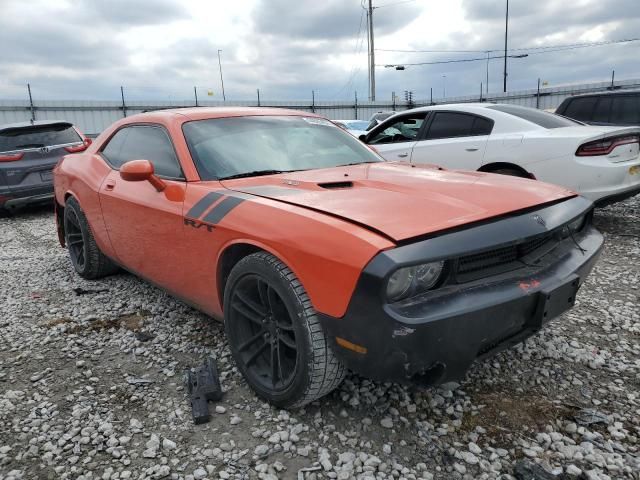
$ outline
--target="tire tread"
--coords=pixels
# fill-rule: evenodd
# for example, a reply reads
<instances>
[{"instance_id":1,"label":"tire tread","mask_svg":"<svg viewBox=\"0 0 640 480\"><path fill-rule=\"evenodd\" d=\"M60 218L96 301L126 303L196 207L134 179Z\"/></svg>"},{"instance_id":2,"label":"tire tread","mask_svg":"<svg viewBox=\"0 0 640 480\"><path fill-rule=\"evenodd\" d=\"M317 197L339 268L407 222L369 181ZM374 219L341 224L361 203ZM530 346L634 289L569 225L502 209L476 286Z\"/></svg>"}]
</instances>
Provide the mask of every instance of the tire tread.
<instances>
[{"instance_id":1,"label":"tire tread","mask_svg":"<svg viewBox=\"0 0 640 480\"><path fill-rule=\"evenodd\" d=\"M83 272L76 270L79 275L86 279L92 280L101 278L112 274L118 271L119 267L110 260L107 256L103 254L96 242L89 223L77 200L73 197L69 197L64 208L72 208L76 213L82 229L86 230L85 243L85 248L86 264Z\"/></svg>"},{"instance_id":2,"label":"tire tread","mask_svg":"<svg viewBox=\"0 0 640 480\"><path fill-rule=\"evenodd\" d=\"M242 259L239 263L259 260L271 266L278 274L285 283L289 284L302 306L302 313L299 320L304 322L309 336L309 344L311 348L311 352L308 370L309 381L303 393L288 406L293 408L303 406L324 396L339 386L346 375L347 370L343 363L337 358L321 325L307 292L296 276L285 264L272 254L262 251L250 255Z\"/></svg>"}]
</instances>

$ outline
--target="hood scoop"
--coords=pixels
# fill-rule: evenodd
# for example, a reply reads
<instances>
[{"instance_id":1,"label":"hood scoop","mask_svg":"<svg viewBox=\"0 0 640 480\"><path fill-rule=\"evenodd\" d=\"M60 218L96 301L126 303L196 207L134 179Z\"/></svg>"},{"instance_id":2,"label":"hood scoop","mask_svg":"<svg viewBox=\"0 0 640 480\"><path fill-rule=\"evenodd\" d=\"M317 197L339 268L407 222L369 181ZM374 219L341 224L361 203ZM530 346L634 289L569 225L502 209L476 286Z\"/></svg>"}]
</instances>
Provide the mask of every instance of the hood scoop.
<instances>
[{"instance_id":1,"label":"hood scoop","mask_svg":"<svg viewBox=\"0 0 640 480\"><path fill-rule=\"evenodd\" d=\"M353 186L353 182L351 181L338 181L336 182L332 182L318 183L317 185L322 188L329 189L339 189L352 188Z\"/></svg>"}]
</instances>

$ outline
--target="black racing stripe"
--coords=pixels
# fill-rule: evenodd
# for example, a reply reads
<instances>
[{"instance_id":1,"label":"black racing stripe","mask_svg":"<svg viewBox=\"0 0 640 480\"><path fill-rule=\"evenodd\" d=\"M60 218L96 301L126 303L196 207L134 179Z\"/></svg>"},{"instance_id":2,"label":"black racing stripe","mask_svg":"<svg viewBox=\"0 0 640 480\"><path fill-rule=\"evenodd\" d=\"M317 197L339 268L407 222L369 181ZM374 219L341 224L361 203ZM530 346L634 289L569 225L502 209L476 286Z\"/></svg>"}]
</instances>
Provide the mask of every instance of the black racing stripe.
<instances>
[{"instance_id":1,"label":"black racing stripe","mask_svg":"<svg viewBox=\"0 0 640 480\"><path fill-rule=\"evenodd\" d=\"M201 221L212 224L216 224L222 220L231 210L241 203L245 201L244 199L236 197L226 197L211 210L207 214Z\"/></svg>"},{"instance_id":2,"label":"black racing stripe","mask_svg":"<svg viewBox=\"0 0 640 480\"><path fill-rule=\"evenodd\" d=\"M211 205L217 200L223 196L221 193L216 192L212 191L207 194L202 198L187 212L186 217L197 219L205 212L207 208Z\"/></svg>"}]
</instances>

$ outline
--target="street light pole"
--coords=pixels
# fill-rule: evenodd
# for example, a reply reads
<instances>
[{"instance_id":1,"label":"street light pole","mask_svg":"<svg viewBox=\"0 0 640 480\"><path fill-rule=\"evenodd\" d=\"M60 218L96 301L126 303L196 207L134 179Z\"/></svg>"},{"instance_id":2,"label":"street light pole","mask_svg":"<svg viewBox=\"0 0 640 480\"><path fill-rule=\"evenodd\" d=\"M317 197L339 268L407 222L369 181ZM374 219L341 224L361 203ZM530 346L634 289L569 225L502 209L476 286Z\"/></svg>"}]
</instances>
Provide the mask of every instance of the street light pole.
<instances>
[{"instance_id":1,"label":"street light pole","mask_svg":"<svg viewBox=\"0 0 640 480\"><path fill-rule=\"evenodd\" d=\"M506 0L506 5L505 26L505 30L504 53L504 65L503 88L503 92L506 93L507 91L507 58L508 36L508 28L509 6L509 2L510 1Z\"/></svg>"},{"instance_id":2,"label":"street light pole","mask_svg":"<svg viewBox=\"0 0 640 480\"><path fill-rule=\"evenodd\" d=\"M223 78L222 72L221 61L220 52L223 50L219 49L218 48L218 52L219 68L221 83L223 97L223 101L226 101Z\"/></svg>"},{"instance_id":3,"label":"street light pole","mask_svg":"<svg viewBox=\"0 0 640 480\"><path fill-rule=\"evenodd\" d=\"M368 0L368 10L369 32L370 63L370 100L375 102L375 55L374 42L373 19L373 11L372 0Z\"/></svg>"},{"instance_id":4,"label":"street light pole","mask_svg":"<svg viewBox=\"0 0 640 480\"><path fill-rule=\"evenodd\" d=\"M443 99L446 98L446 75L442 75L443 81Z\"/></svg>"}]
</instances>

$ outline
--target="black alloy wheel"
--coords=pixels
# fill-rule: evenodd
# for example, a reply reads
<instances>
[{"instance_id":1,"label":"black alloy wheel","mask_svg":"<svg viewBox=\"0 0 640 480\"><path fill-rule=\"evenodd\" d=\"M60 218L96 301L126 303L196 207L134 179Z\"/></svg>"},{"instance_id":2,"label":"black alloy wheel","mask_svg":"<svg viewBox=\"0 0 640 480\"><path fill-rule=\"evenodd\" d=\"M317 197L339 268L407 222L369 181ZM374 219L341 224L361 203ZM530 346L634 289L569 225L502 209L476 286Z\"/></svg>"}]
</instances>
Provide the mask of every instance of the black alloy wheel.
<instances>
[{"instance_id":1,"label":"black alloy wheel","mask_svg":"<svg viewBox=\"0 0 640 480\"><path fill-rule=\"evenodd\" d=\"M237 341L237 351L248 375L255 382L267 389L276 392L284 391L292 384L298 359L295 331L291 314L276 289L267 280L256 274L251 274L240 279L232 293L230 307L230 319Z\"/></svg>"},{"instance_id":2,"label":"black alloy wheel","mask_svg":"<svg viewBox=\"0 0 640 480\"><path fill-rule=\"evenodd\" d=\"M270 253L260 251L242 258L232 269L225 283L223 304L225 328L231 351L238 368L251 388L261 397L274 405L282 408L299 407L318 399L335 389L342 381L346 373L346 368L335 354L331 345L332 340L325 335L321 324L304 287L289 267Z\"/></svg>"},{"instance_id":3,"label":"black alloy wheel","mask_svg":"<svg viewBox=\"0 0 640 480\"><path fill-rule=\"evenodd\" d=\"M77 273L84 278L91 280L100 278L118 271L118 267L107 257L101 251L96 242L87 219L77 200L72 196L67 199L64 207L63 220L65 243L68 249L72 265Z\"/></svg>"},{"instance_id":4,"label":"black alloy wheel","mask_svg":"<svg viewBox=\"0 0 640 480\"><path fill-rule=\"evenodd\" d=\"M72 263L77 271L84 271L86 264L86 255L85 242L79 218L75 209L69 209L64 217L65 242L68 248Z\"/></svg>"}]
</instances>

